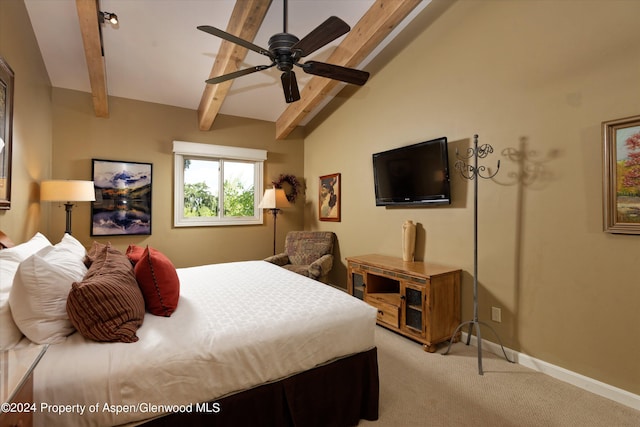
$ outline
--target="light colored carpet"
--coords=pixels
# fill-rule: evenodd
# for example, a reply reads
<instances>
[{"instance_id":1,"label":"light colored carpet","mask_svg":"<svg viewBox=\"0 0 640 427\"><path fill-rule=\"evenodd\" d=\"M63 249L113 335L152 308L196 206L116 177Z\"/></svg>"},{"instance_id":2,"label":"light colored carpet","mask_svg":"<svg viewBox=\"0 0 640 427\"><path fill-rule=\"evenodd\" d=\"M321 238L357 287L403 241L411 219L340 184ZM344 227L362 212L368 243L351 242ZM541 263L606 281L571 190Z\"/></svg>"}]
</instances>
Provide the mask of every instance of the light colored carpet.
<instances>
[{"instance_id":1,"label":"light colored carpet","mask_svg":"<svg viewBox=\"0 0 640 427\"><path fill-rule=\"evenodd\" d=\"M483 365L484 375L478 375L477 362L477 348L461 342L454 344L448 356L442 355L446 346L433 353L424 352L421 345L383 328L376 326L380 383L380 403L379 420L375 422L361 421L359 426L391 427L434 426L504 426L613 427L640 426L640 412L517 364L512 364L483 348Z\"/></svg>"}]
</instances>

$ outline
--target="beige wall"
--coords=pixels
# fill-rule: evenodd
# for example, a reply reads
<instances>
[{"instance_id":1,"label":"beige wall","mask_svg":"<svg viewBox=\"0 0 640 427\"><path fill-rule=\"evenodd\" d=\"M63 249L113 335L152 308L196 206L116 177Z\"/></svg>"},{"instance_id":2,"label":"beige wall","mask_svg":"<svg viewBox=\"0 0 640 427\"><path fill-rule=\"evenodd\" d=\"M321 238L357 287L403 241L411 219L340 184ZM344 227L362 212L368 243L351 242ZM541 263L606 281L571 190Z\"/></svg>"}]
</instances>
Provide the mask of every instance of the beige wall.
<instances>
[{"instance_id":1,"label":"beige wall","mask_svg":"<svg viewBox=\"0 0 640 427\"><path fill-rule=\"evenodd\" d=\"M197 227L173 228L173 165L172 140L263 149L268 151L265 166L265 188L283 172L303 178L303 143L300 130L285 141L275 141L275 127L273 123L220 115L209 132L198 131L196 111L114 97L109 98L109 119L97 118L93 112L90 94L81 92L54 88L53 93L54 120L53 139L53 177L61 179L91 179L92 158L111 160L152 163L152 236L115 236L94 238L90 236L90 203L80 203L73 211L73 235L88 245L93 240L110 243L124 251L129 244L149 245L162 251L179 267L215 262L261 259L272 254L273 230L273 217L266 212L264 225L252 226ZM301 201L278 216L277 249L282 250L286 231L303 228L303 204ZM64 208L53 209L51 229L55 239L64 233Z\"/></svg>"},{"instance_id":2,"label":"beige wall","mask_svg":"<svg viewBox=\"0 0 640 427\"><path fill-rule=\"evenodd\" d=\"M52 114L50 82L35 39L27 12L22 0L1 0L0 5L0 55L9 63L15 75L14 99L11 210L0 210L0 229L17 242L21 242L31 237L37 231L48 232L48 207L41 208L39 204L39 181L50 174L52 134Z\"/></svg>"},{"instance_id":3,"label":"beige wall","mask_svg":"<svg viewBox=\"0 0 640 427\"><path fill-rule=\"evenodd\" d=\"M441 136L449 137L451 166L455 159L455 147L462 152L470 146L474 134L479 134L481 143L491 143L495 153L480 164L493 168L500 159L501 169L495 180L479 182L479 254L480 320L489 321L491 306L502 307L502 323L491 323L508 347L634 393L640 393L640 326L636 315L640 298L640 236L607 234L602 231L602 186L601 121L640 114L640 1L457 1L429 26L430 5L417 22L425 26L389 65L375 73L369 82L305 137L305 176L309 183L304 227L337 232L341 262L330 279L344 287L346 280L344 257L368 253L401 256L401 225L408 218L422 226L417 249L418 258L458 266L463 269L463 319L472 318L473 228L473 185L452 171L453 204L445 208L391 209L375 206L371 160L371 153ZM342 222L317 222L317 177L329 173L342 173ZM502 154L506 149L526 150L531 164L540 160L541 171L519 181L515 174L523 172L518 163ZM482 337L496 341L488 329Z\"/></svg>"}]
</instances>

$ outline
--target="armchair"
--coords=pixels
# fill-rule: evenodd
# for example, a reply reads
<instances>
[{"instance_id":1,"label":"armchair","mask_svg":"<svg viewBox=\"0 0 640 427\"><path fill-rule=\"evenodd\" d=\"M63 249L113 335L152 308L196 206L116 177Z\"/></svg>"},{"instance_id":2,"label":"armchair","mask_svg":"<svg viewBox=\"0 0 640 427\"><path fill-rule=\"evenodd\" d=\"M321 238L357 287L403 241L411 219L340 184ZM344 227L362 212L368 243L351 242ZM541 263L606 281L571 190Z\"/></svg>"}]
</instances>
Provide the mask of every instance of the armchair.
<instances>
[{"instance_id":1,"label":"armchair","mask_svg":"<svg viewBox=\"0 0 640 427\"><path fill-rule=\"evenodd\" d=\"M289 231L286 236L284 252L267 258L264 260L284 268L322 282L326 282L328 273L331 270L333 262L333 248L335 235L333 232L305 231Z\"/></svg>"}]
</instances>

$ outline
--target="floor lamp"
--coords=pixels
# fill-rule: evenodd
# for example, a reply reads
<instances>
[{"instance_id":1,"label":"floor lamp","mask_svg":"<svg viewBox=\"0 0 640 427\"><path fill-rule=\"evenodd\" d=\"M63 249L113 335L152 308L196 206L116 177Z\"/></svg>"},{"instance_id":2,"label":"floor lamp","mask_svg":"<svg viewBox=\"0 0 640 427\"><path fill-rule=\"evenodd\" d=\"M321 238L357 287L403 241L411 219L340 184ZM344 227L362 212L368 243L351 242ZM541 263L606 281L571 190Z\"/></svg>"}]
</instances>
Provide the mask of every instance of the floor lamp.
<instances>
[{"instance_id":1,"label":"floor lamp","mask_svg":"<svg viewBox=\"0 0 640 427\"><path fill-rule=\"evenodd\" d=\"M289 207L291 206L286 196L284 189L271 188L266 190L262 199L258 207L262 209L269 209L272 213L274 219L273 240L273 255L276 255L276 226L277 216L281 208Z\"/></svg>"},{"instance_id":2,"label":"floor lamp","mask_svg":"<svg viewBox=\"0 0 640 427\"><path fill-rule=\"evenodd\" d=\"M66 213L66 228L65 233L72 234L71 219L72 210L74 202L89 201L95 201L94 181L68 180L48 180L41 182L40 193L40 201L64 201Z\"/></svg>"}]
</instances>

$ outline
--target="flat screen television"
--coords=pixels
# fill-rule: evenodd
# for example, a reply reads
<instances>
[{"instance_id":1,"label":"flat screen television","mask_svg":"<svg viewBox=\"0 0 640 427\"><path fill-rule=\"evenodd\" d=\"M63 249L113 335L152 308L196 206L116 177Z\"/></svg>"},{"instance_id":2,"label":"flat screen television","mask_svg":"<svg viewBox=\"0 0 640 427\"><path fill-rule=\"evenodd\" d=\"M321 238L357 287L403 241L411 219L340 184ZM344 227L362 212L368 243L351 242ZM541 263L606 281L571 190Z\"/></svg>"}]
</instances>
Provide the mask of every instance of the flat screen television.
<instances>
[{"instance_id":1,"label":"flat screen television","mask_svg":"<svg viewBox=\"0 0 640 427\"><path fill-rule=\"evenodd\" d=\"M451 204L448 158L448 146L446 137L439 138L373 154L373 166L375 189L376 206L423 206Z\"/></svg>"}]
</instances>

